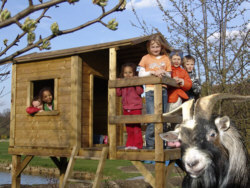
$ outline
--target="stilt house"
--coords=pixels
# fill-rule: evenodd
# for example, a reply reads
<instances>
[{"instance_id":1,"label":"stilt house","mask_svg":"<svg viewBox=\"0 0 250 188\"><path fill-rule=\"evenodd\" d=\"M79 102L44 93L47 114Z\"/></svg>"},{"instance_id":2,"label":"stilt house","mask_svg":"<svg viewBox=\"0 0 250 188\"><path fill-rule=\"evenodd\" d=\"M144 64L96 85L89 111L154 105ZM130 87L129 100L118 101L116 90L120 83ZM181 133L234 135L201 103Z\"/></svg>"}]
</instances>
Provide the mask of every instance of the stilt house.
<instances>
[{"instance_id":1,"label":"stilt house","mask_svg":"<svg viewBox=\"0 0 250 188\"><path fill-rule=\"evenodd\" d=\"M17 58L13 61L12 78L11 119L9 153L12 154L12 162L13 166L12 173L12 187L20 187L20 174L34 156L50 156L60 170L60 187L64 187L68 177L73 167L73 157L78 156L85 158L95 158L106 155L110 159L124 159L134 161L134 165L140 167L139 161L144 160L154 160L161 163L156 163L156 175L160 179L156 182L153 177L142 167L142 173L147 176L152 185L156 187L162 187L164 184L164 166L163 161L171 159L178 159L180 153L178 149L171 151L171 154L164 154L162 142L157 136L156 143L161 143L152 151L146 151L142 150L130 152L118 147L122 145L123 125L127 122L141 122L143 123L154 122L159 124L156 133L162 131L162 124L163 120L161 109L161 87L161 83L165 83L163 79L156 78L138 78L129 82L122 80L116 80L117 74L120 70L122 64L128 62L138 63L143 55L147 54L146 43L151 36L144 36L130 39L100 44L62 50L39 53L34 53ZM156 97L157 106L155 115L149 115L121 118L121 110L120 100L116 100L115 87L119 87L131 85L140 85L147 84L157 84ZM54 99L54 110L41 112L37 113L33 116L27 114L25 110L31 103L32 98L38 95L39 92L44 86L52 88ZM109 144L104 144L95 138L100 138L107 134ZM167 83L175 85L170 79ZM27 156L21 161L21 155ZM104 146L110 150L103 151ZM164 41L165 40L161 34L156 34L161 36ZM70 158L69 162L66 158Z\"/></svg>"}]
</instances>

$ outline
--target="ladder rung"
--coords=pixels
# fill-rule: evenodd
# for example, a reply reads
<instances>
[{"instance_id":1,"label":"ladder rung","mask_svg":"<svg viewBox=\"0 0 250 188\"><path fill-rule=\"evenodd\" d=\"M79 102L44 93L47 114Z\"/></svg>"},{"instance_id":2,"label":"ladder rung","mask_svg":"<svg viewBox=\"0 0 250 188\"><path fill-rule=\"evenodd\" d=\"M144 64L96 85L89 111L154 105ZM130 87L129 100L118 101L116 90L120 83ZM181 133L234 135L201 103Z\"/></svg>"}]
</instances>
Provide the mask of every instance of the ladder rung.
<instances>
[{"instance_id":1,"label":"ladder rung","mask_svg":"<svg viewBox=\"0 0 250 188\"><path fill-rule=\"evenodd\" d=\"M75 179L69 179L66 181L74 183L87 183L92 184L93 182L89 180L85 180Z\"/></svg>"},{"instance_id":2,"label":"ladder rung","mask_svg":"<svg viewBox=\"0 0 250 188\"><path fill-rule=\"evenodd\" d=\"M73 157L76 159L80 159L93 160L100 160L100 158L98 157L90 157L78 156Z\"/></svg>"}]
</instances>

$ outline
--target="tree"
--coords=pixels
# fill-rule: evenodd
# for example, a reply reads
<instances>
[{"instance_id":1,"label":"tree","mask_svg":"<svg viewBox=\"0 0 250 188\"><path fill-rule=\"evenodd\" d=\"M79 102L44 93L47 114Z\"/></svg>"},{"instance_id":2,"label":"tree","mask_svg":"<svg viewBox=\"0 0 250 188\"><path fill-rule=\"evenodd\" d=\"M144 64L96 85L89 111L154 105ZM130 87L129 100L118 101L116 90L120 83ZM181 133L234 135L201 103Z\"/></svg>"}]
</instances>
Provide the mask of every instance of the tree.
<instances>
[{"instance_id":1,"label":"tree","mask_svg":"<svg viewBox=\"0 0 250 188\"><path fill-rule=\"evenodd\" d=\"M6 139L9 135L10 121L10 111L11 110L7 109L5 110L1 113L0 114L0 137L1 135L0 140L2 137L6 137Z\"/></svg>"},{"instance_id":2,"label":"tree","mask_svg":"<svg viewBox=\"0 0 250 188\"><path fill-rule=\"evenodd\" d=\"M50 41L54 38L80 30L89 26L96 23L100 23L106 27L112 30L117 30L118 23L113 19L106 23L101 20L111 14L117 11L121 11L125 9L126 0L118 0L116 5L106 11L106 6L109 0L93 0L92 2L101 8L102 12L99 16L91 20L69 29L61 30L56 22L53 23L50 28L51 30L51 35L44 37L42 36L36 37L36 30L37 26L42 19L50 16L46 16L46 12L53 7L59 7L60 4L65 3L71 4L75 4L80 0L52 0L44 1L46 0L41 0L36 4L33 2L36 0L28 0L29 6L23 10L19 12L13 16L11 16L11 12L4 8L8 0L2 0L2 5L0 9L0 28L7 27L15 23L20 29L20 33L17 33L16 38L12 41L9 42L7 38L3 41L3 45L0 52L0 57L4 56L12 47L17 45L23 37L27 36L27 46L14 52L6 57L0 59L0 65L7 62L11 60L15 57L34 48L38 48L40 50L46 50L50 49ZM30 19L29 15L34 14L33 13L38 12L41 14L35 19ZM22 24L20 21L25 19ZM43 11L40 13L41 9Z\"/></svg>"},{"instance_id":3,"label":"tree","mask_svg":"<svg viewBox=\"0 0 250 188\"><path fill-rule=\"evenodd\" d=\"M246 79L248 58L247 51L247 43L249 35L249 21L247 17L247 11L245 7L248 1L244 0L233 0L235 1L223 0L219 1L213 0L169 0L166 2L167 8L164 7L160 0L156 0L160 11L162 12L163 18L167 26L166 38L174 47L183 49L187 53L195 56L198 67L198 73L205 77L204 90L204 94L207 95L211 93L211 86L215 84L222 86L222 91L224 92L228 91L228 84L239 82ZM148 25L146 21L140 19L135 9L132 9L138 21L138 24L132 24L142 29L146 33L159 30L156 28L148 29Z\"/></svg>"}]
</instances>

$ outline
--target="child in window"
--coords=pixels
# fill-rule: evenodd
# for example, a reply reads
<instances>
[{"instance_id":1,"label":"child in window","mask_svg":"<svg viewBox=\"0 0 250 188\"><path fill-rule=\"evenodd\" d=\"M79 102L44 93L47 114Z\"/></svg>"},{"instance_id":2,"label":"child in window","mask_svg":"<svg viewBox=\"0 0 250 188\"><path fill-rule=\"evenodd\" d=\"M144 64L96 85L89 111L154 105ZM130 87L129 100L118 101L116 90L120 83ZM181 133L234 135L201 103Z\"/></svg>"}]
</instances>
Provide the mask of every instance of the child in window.
<instances>
[{"instance_id":1,"label":"child in window","mask_svg":"<svg viewBox=\"0 0 250 188\"><path fill-rule=\"evenodd\" d=\"M34 115L35 113L43 111L43 105L40 98L38 97L34 97L31 103L31 106L26 108L26 112L31 115Z\"/></svg>"},{"instance_id":2,"label":"child in window","mask_svg":"<svg viewBox=\"0 0 250 188\"><path fill-rule=\"evenodd\" d=\"M156 35L151 37L147 44L147 48L148 54L142 57L142 58L139 64L139 76L141 77L153 75L159 77L167 76L171 77L171 65L170 60L166 52L167 48L164 43L160 37L160 36ZM146 85L145 89L146 103L146 108L147 114L153 114L154 112L154 85ZM150 122L147 126L146 131L146 145L147 149L154 149L155 147L155 137L154 124ZM163 84L162 91L162 101L163 113L167 112L166 111L167 103L167 86Z\"/></svg>"},{"instance_id":3,"label":"child in window","mask_svg":"<svg viewBox=\"0 0 250 188\"><path fill-rule=\"evenodd\" d=\"M39 93L39 95L43 103L43 107L44 111L50 111L54 110L54 105L52 91L50 88L43 88Z\"/></svg>"},{"instance_id":4,"label":"child in window","mask_svg":"<svg viewBox=\"0 0 250 188\"><path fill-rule=\"evenodd\" d=\"M143 87L141 86L132 86L134 87L130 87L116 88L117 97L118 96L122 96L122 100L123 112L124 115L140 115L142 111L142 100L141 95L143 92ZM142 149L143 143L141 128L141 124L126 124L127 136L127 140L125 149ZM132 63L127 63L123 65L122 66L121 71L120 78L131 78L135 76L136 76L136 65Z\"/></svg>"},{"instance_id":5,"label":"child in window","mask_svg":"<svg viewBox=\"0 0 250 188\"><path fill-rule=\"evenodd\" d=\"M192 82L186 70L182 69L180 66L182 62L183 54L182 52L178 50L173 50L170 55L171 59L172 69L172 78L176 80L177 84L179 84L180 88L170 87L169 86L168 93L168 103L169 103L168 107L167 112L171 111L178 107L182 104L183 100L187 100L189 98L187 94L186 95L186 91L190 90L192 86Z\"/></svg>"},{"instance_id":6,"label":"child in window","mask_svg":"<svg viewBox=\"0 0 250 188\"><path fill-rule=\"evenodd\" d=\"M193 56L189 55L188 55L184 57L183 62L183 66L184 68L188 73L192 82L192 88L190 90L186 91L187 95L188 95L189 99L193 99L197 100L198 99L201 92L201 85L199 79L196 75L196 73L194 69L195 62L195 58Z\"/></svg>"}]
</instances>

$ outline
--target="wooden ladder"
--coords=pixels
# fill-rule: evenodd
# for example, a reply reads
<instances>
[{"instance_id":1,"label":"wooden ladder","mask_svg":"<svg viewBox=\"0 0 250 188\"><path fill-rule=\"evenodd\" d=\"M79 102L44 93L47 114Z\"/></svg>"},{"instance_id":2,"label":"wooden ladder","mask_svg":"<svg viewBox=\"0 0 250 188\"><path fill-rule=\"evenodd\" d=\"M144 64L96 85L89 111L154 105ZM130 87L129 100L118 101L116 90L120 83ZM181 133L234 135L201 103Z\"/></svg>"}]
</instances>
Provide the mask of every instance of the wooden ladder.
<instances>
[{"instance_id":1,"label":"wooden ladder","mask_svg":"<svg viewBox=\"0 0 250 188\"><path fill-rule=\"evenodd\" d=\"M67 167L65 175L62 182L59 187L62 188L66 188L68 183L68 182L83 183L90 183L92 184L92 188L99 188L101 183L102 175L106 159L107 159L109 150L108 147L103 147L102 150L101 157L99 158L92 158L95 159L99 159L99 163L97 168L95 178L93 182L88 180L84 180L74 179L68 178L72 175L74 164L76 159L87 159L86 157L77 156L79 149L78 147L74 147L71 154ZM87 157L89 158L88 159L93 159L91 158Z\"/></svg>"}]
</instances>

